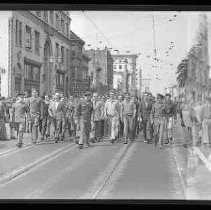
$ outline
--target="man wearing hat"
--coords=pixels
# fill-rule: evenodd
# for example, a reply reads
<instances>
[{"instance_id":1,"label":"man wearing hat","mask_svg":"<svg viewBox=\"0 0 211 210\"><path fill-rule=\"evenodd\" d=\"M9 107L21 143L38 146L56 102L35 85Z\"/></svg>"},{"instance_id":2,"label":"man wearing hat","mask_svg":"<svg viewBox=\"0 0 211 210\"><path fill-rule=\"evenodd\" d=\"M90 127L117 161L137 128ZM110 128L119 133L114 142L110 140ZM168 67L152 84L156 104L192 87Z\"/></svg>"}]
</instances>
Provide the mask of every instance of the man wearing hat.
<instances>
[{"instance_id":1,"label":"man wearing hat","mask_svg":"<svg viewBox=\"0 0 211 210\"><path fill-rule=\"evenodd\" d=\"M157 145L157 141L159 146L161 149L163 146L163 136L165 128L165 114L166 116L165 110L164 97L163 95L158 93L157 96L157 101L152 105L151 116L151 122L154 126L155 138L155 146Z\"/></svg>"},{"instance_id":2,"label":"man wearing hat","mask_svg":"<svg viewBox=\"0 0 211 210\"><path fill-rule=\"evenodd\" d=\"M82 149L85 142L89 147L90 145L90 141L89 143L90 138L91 124L91 119L93 111L93 105L91 99L91 94L90 92L86 92L84 95L84 99L80 101L75 110L74 117L76 120L76 124L79 125L80 125L80 136L78 144L79 144L79 148Z\"/></svg>"},{"instance_id":3,"label":"man wearing hat","mask_svg":"<svg viewBox=\"0 0 211 210\"><path fill-rule=\"evenodd\" d=\"M165 122L166 128L166 138L168 142L172 142L173 135L172 132L173 120L173 116L176 120L176 113L175 106L172 100L171 99L171 95L170 93L166 93L165 98L165 104L166 120L166 124Z\"/></svg>"},{"instance_id":4,"label":"man wearing hat","mask_svg":"<svg viewBox=\"0 0 211 210\"><path fill-rule=\"evenodd\" d=\"M150 143L152 139L152 133L150 131L151 126L150 126L151 124L150 119L150 115L152 108L152 103L149 99L149 96L147 92L145 92L143 96L143 100L141 102L139 109L139 111L141 118L143 126L144 142L146 143Z\"/></svg>"},{"instance_id":5,"label":"man wearing hat","mask_svg":"<svg viewBox=\"0 0 211 210\"><path fill-rule=\"evenodd\" d=\"M22 147L23 143L23 137L25 126L25 118L26 114L28 111L28 107L26 103L24 101L24 94L19 93L17 96L17 101L13 104L12 109L12 117L14 121L14 122L17 126L18 134L18 142L17 146L20 147Z\"/></svg>"}]
</instances>

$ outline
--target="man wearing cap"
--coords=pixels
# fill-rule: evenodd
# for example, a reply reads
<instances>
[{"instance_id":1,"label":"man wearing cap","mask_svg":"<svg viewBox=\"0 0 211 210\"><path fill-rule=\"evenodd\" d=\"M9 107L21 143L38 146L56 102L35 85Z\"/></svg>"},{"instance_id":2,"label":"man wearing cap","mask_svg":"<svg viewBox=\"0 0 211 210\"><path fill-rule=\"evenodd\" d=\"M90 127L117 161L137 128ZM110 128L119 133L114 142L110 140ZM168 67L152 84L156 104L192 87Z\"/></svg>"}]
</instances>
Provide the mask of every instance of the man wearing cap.
<instances>
[{"instance_id":1,"label":"man wearing cap","mask_svg":"<svg viewBox=\"0 0 211 210\"><path fill-rule=\"evenodd\" d=\"M162 94L157 94L157 101L152 105L151 116L151 122L154 126L155 138L155 147L157 144L158 141L159 148L163 148L163 136L165 128L165 117L166 115L165 110L164 97Z\"/></svg>"},{"instance_id":2,"label":"man wearing cap","mask_svg":"<svg viewBox=\"0 0 211 210\"><path fill-rule=\"evenodd\" d=\"M38 92L33 87L32 92L32 96L27 100L29 108L29 112L31 121L32 131L32 143L36 144L37 143L38 135L38 128L40 124L41 107L41 99L38 95Z\"/></svg>"},{"instance_id":3,"label":"man wearing cap","mask_svg":"<svg viewBox=\"0 0 211 210\"><path fill-rule=\"evenodd\" d=\"M109 123L111 127L110 137L111 143L114 143L115 139L116 140L118 133L119 119L120 115L119 111L118 100L115 99L115 96L113 91L111 91L110 94L110 99L107 100L105 104L105 116Z\"/></svg>"},{"instance_id":4,"label":"man wearing cap","mask_svg":"<svg viewBox=\"0 0 211 210\"><path fill-rule=\"evenodd\" d=\"M50 103L48 111L50 116L51 117L55 120L56 128L55 134L54 137L55 143L58 143L59 139L60 141L64 140L64 136L65 128L64 129L65 124L66 108L65 102L60 100L60 95L59 93L55 93L55 96L54 101L53 101Z\"/></svg>"},{"instance_id":5,"label":"man wearing cap","mask_svg":"<svg viewBox=\"0 0 211 210\"><path fill-rule=\"evenodd\" d=\"M78 144L79 144L79 148L82 149L85 142L89 147L90 145L90 141L89 143L90 138L91 124L91 119L93 111L93 105L91 99L91 94L90 92L86 92L84 95L84 99L80 101L76 108L74 115L75 120L76 118L76 122L79 126L80 124L80 136Z\"/></svg>"},{"instance_id":6,"label":"man wearing cap","mask_svg":"<svg viewBox=\"0 0 211 210\"><path fill-rule=\"evenodd\" d=\"M139 109L139 111L141 118L143 126L144 142L149 144L152 139L152 135L150 128L151 128L150 115L152 108L152 102L150 101L149 96L147 92L145 92L143 96L143 100L141 102Z\"/></svg>"},{"instance_id":7,"label":"man wearing cap","mask_svg":"<svg viewBox=\"0 0 211 210\"><path fill-rule=\"evenodd\" d=\"M127 144L128 142L128 137L131 141L135 140L133 138L133 124L136 113L136 107L134 101L130 98L130 94L128 93L125 94L125 99L122 104L122 114L121 118L123 118L124 124L124 135L125 139L124 143Z\"/></svg>"},{"instance_id":8,"label":"man wearing cap","mask_svg":"<svg viewBox=\"0 0 211 210\"><path fill-rule=\"evenodd\" d=\"M23 143L23 137L25 125L25 117L29 107L27 105L24 101L24 94L18 94L17 96L17 100L12 106L12 116L13 122L17 125L18 135L18 142L17 146L20 147L22 147Z\"/></svg>"},{"instance_id":9,"label":"man wearing cap","mask_svg":"<svg viewBox=\"0 0 211 210\"><path fill-rule=\"evenodd\" d=\"M166 93L165 98L165 107L166 117L166 121L165 125L166 125L165 131L166 129L166 134L167 140L168 142L172 142L173 135L172 132L173 120L173 116L176 120L176 112L174 104L172 100L171 99L171 95L170 93Z\"/></svg>"}]
</instances>

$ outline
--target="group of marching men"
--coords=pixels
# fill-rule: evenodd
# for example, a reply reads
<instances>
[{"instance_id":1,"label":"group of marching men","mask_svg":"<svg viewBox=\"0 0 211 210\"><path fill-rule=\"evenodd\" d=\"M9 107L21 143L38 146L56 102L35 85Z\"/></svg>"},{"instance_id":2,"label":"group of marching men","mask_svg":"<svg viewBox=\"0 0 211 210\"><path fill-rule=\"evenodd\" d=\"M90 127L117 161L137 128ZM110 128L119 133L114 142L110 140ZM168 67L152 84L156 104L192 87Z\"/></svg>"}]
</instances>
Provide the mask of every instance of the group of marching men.
<instances>
[{"instance_id":1,"label":"group of marching men","mask_svg":"<svg viewBox=\"0 0 211 210\"><path fill-rule=\"evenodd\" d=\"M154 139L155 144L161 148L165 145L165 140L172 141L172 128L173 120L176 119L176 108L175 104L171 99L171 95L167 94L164 96L158 93L156 98L150 93L145 92L142 98L132 97L127 93L120 95L111 90L107 96L96 93L87 92L81 97L72 97L74 96L65 97L62 93L56 92L51 99L49 95L40 98L36 89L32 89L30 98L25 94L19 93L10 108L10 122L11 138L13 138L14 128L18 133L18 147L22 147L23 143L23 136L25 132L31 133L31 138L33 145L38 142L39 132L41 137L39 140L44 141L51 137L51 128L53 128L53 138L56 143L64 140L67 130L70 137L77 137L76 142L81 150L86 142L89 147L91 143L98 142L107 137L113 143L119 138L124 139L124 143L133 142L136 138L140 136L142 129L145 143L152 143Z\"/></svg>"}]
</instances>

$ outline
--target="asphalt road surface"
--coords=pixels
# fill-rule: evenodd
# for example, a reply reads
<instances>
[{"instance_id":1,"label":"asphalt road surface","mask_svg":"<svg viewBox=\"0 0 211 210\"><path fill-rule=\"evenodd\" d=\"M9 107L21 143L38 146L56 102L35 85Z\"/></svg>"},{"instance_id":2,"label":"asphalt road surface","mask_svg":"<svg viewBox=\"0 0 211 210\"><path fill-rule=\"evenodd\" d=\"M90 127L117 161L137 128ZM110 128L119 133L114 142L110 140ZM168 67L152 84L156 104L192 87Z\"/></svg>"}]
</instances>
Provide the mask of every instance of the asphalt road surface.
<instances>
[{"instance_id":1,"label":"asphalt road surface","mask_svg":"<svg viewBox=\"0 0 211 210\"><path fill-rule=\"evenodd\" d=\"M81 151L75 143L68 142L56 144L42 145L36 145L19 151L2 157L0 155L0 164L6 168L6 165L14 165L13 170L8 167L7 175L13 172L15 166L16 172L21 169L18 166L18 162L12 163L18 160L22 170L24 165L28 165L38 159L44 161L36 161L40 164L32 164L29 170L24 170L6 182L0 183L0 198L3 199L185 199L184 193L176 162L171 147L160 149L151 144L146 144L139 141L126 145L120 141L113 144L107 141L93 144L89 147L85 147ZM50 154L48 158L41 158L47 156Z\"/></svg>"}]
</instances>

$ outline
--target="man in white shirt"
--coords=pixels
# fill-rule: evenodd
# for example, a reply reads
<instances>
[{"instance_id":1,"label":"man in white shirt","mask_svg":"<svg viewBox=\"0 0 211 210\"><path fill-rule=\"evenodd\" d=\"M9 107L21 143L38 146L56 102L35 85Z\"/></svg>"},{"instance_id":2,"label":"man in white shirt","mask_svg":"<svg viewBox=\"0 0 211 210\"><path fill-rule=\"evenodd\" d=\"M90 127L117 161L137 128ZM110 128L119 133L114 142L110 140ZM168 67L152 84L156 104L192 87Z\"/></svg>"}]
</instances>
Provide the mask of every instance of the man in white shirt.
<instances>
[{"instance_id":1,"label":"man in white shirt","mask_svg":"<svg viewBox=\"0 0 211 210\"><path fill-rule=\"evenodd\" d=\"M118 102L115 98L114 92L112 90L110 93L110 99L107 100L105 104L105 116L109 121L111 125L111 133L110 137L111 143L115 143L114 142L116 139L118 134L119 114L119 109Z\"/></svg>"}]
</instances>

